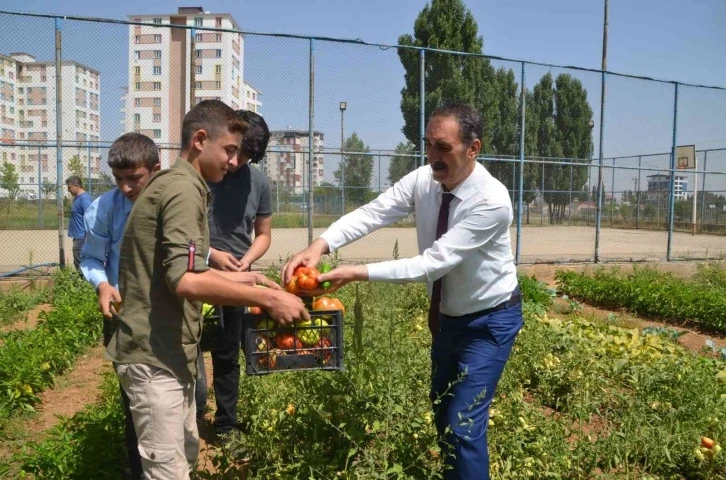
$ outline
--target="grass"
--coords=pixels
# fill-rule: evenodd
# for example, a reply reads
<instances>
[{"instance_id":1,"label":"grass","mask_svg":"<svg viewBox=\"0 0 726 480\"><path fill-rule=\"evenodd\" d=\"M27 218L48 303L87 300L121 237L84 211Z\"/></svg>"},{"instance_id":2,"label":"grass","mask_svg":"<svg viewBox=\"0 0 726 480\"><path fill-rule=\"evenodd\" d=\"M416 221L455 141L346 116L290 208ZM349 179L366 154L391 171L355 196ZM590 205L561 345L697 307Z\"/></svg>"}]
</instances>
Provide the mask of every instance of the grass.
<instances>
[{"instance_id":1,"label":"grass","mask_svg":"<svg viewBox=\"0 0 726 480\"><path fill-rule=\"evenodd\" d=\"M4 326L10 324L23 317L29 310L38 305L47 302L50 297L50 292L44 288L38 288L27 290L16 287L13 287L6 291L0 293L0 326Z\"/></svg>"}]
</instances>

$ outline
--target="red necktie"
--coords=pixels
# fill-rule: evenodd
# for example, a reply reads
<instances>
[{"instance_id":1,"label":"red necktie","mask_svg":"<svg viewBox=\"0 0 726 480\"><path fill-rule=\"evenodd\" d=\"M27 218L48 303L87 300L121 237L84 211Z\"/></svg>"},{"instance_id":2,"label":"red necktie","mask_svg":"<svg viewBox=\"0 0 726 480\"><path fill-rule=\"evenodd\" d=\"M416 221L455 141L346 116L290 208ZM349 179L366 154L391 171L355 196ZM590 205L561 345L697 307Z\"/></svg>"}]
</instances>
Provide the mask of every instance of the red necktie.
<instances>
[{"instance_id":1,"label":"red necktie","mask_svg":"<svg viewBox=\"0 0 726 480\"><path fill-rule=\"evenodd\" d=\"M441 298L442 283L443 277L434 282L433 286L430 306L429 310L428 325L433 338L439 330L439 317ZM438 219L436 233L436 240L439 240L442 235L448 230L449 207L453 196L450 192L442 192L442 199Z\"/></svg>"}]
</instances>

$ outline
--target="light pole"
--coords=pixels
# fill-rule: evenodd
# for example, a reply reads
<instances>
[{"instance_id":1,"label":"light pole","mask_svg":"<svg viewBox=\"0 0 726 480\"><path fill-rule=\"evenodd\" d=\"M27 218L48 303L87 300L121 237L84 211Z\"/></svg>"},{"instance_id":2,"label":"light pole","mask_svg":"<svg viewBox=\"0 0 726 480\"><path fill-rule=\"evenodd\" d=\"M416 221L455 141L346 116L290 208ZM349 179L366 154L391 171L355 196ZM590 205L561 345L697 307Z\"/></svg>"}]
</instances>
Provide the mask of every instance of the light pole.
<instances>
[{"instance_id":1,"label":"light pole","mask_svg":"<svg viewBox=\"0 0 726 480\"><path fill-rule=\"evenodd\" d=\"M590 226L590 207L591 189L592 171L589 167L588 176L588 187L587 196L588 200L587 204L587 215L588 213L587 225ZM594 144L592 140L592 132L595 124L594 120L590 119L588 123L590 130L590 147L589 164L591 168L592 161Z\"/></svg>"},{"instance_id":2,"label":"light pole","mask_svg":"<svg viewBox=\"0 0 726 480\"><path fill-rule=\"evenodd\" d=\"M347 102L340 102L339 106L341 113L341 175L341 190L342 210L342 214L345 215L345 163L343 155L344 147L344 113L347 107Z\"/></svg>"}]
</instances>

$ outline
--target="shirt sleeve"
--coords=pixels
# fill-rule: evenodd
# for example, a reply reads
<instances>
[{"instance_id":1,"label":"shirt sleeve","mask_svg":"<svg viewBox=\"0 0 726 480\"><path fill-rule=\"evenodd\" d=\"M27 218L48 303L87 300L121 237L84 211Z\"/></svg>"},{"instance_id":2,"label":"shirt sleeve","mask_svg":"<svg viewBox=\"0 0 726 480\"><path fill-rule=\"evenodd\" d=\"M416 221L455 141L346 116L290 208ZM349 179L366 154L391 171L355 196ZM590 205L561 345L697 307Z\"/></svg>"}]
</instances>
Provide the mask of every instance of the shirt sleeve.
<instances>
[{"instance_id":1,"label":"shirt sleeve","mask_svg":"<svg viewBox=\"0 0 726 480\"><path fill-rule=\"evenodd\" d=\"M100 283L109 281L105 269L108 253L111 248L112 239L110 231L110 222L108 216L108 209L103 209L100 203L101 197L96 200L85 210L84 221L86 233L86 239L81 251L81 271L85 278L97 289Z\"/></svg>"},{"instance_id":2,"label":"shirt sleeve","mask_svg":"<svg viewBox=\"0 0 726 480\"><path fill-rule=\"evenodd\" d=\"M420 255L410 258L371 264L367 266L370 281L395 282L427 281L432 282L442 277L464 261L469 253L477 250L509 228L511 221L511 208L504 204L484 204L474 208L466 217L454 225L437 241Z\"/></svg>"},{"instance_id":3,"label":"shirt sleeve","mask_svg":"<svg viewBox=\"0 0 726 480\"><path fill-rule=\"evenodd\" d=\"M270 185L269 181L265 175L261 175L260 198L258 209L255 216L264 218L272 216L272 198Z\"/></svg>"},{"instance_id":4,"label":"shirt sleeve","mask_svg":"<svg viewBox=\"0 0 726 480\"><path fill-rule=\"evenodd\" d=\"M384 226L389 225L410 215L414 210L414 194L418 173L414 171L405 176L373 201L342 217L328 228L320 237L326 241L331 253L336 250Z\"/></svg>"},{"instance_id":5,"label":"shirt sleeve","mask_svg":"<svg viewBox=\"0 0 726 480\"><path fill-rule=\"evenodd\" d=\"M200 227L201 223L206 221L206 213L201 192L190 180L176 180L165 188L160 200L160 212L162 228L162 249L164 257L163 264L166 271L166 279L167 285L171 292L175 292L179 282L188 269L190 250L190 241L196 245L192 265L192 272L202 272L209 269L206 260L207 252L201 252L204 241Z\"/></svg>"}]
</instances>

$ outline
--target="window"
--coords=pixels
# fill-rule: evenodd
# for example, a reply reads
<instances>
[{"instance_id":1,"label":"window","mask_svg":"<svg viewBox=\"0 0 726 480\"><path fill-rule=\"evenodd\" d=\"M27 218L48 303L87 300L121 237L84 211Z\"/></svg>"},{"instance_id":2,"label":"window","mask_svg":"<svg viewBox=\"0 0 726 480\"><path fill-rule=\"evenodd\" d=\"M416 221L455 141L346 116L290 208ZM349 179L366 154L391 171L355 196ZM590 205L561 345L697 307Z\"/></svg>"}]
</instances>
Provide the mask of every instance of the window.
<instances>
[{"instance_id":1,"label":"window","mask_svg":"<svg viewBox=\"0 0 726 480\"><path fill-rule=\"evenodd\" d=\"M217 28L221 28L222 26L222 17L216 17L215 20L215 25Z\"/></svg>"},{"instance_id":2,"label":"window","mask_svg":"<svg viewBox=\"0 0 726 480\"><path fill-rule=\"evenodd\" d=\"M24 89L23 87L19 87L18 92L19 90L19 94L23 94L24 93Z\"/></svg>"},{"instance_id":3,"label":"window","mask_svg":"<svg viewBox=\"0 0 726 480\"><path fill-rule=\"evenodd\" d=\"M42 82L46 82L47 81L47 77L45 75L41 75L41 80Z\"/></svg>"},{"instance_id":4,"label":"window","mask_svg":"<svg viewBox=\"0 0 726 480\"><path fill-rule=\"evenodd\" d=\"M202 26L203 24L203 18L201 17L195 17L194 20L194 25L197 26Z\"/></svg>"},{"instance_id":5,"label":"window","mask_svg":"<svg viewBox=\"0 0 726 480\"><path fill-rule=\"evenodd\" d=\"M217 49L216 51L215 49L215 54L216 58L221 58L222 54L222 50L221 49Z\"/></svg>"},{"instance_id":6,"label":"window","mask_svg":"<svg viewBox=\"0 0 726 480\"><path fill-rule=\"evenodd\" d=\"M220 81L216 81L215 84L215 88L217 89L221 89L221 83Z\"/></svg>"},{"instance_id":7,"label":"window","mask_svg":"<svg viewBox=\"0 0 726 480\"><path fill-rule=\"evenodd\" d=\"M134 74L136 75L140 75L141 71L140 70L140 66L134 66Z\"/></svg>"},{"instance_id":8,"label":"window","mask_svg":"<svg viewBox=\"0 0 726 480\"><path fill-rule=\"evenodd\" d=\"M161 50L154 50L154 58L158 58L157 59L161 58Z\"/></svg>"},{"instance_id":9,"label":"window","mask_svg":"<svg viewBox=\"0 0 726 480\"><path fill-rule=\"evenodd\" d=\"M141 83L139 82L135 82L135 90L140 90L141 88Z\"/></svg>"},{"instance_id":10,"label":"window","mask_svg":"<svg viewBox=\"0 0 726 480\"><path fill-rule=\"evenodd\" d=\"M156 122L160 122L161 120L161 114L159 113L155 113L153 116L153 121Z\"/></svg>"},{"instance_id":11,"label":"window","mask_svg":"<svg viewBox=\"0 0 726 480\"><path fill-rule=\"evenodd\" d=\"M197 58L201 58L202 56L202 51L201 49L197 49L196 52L196 56Z\"/></svg>"},{"instance_id":12,"label":"window","mask_svg":"<svg viewBox=\"0 0 726 480\"><path fill-rule=\"evenodd\" d=\"M161 75L161 66L154 66L153 69L153 74L156 75Z\"/></svg>"},{"instance_id":13,"label":"window","mask_svg":"<svg viewBox=\"0 0 726 480\"><path fill-rule=\"evenodd\" d=\"M217 33L215 36L216 43L217 42L221 42L222 40L222 35L221 33Z\"/></svg>"},{"instance_id":14,"label":"window","mask_svg":"<svg viewBox=\"0 0 726 480\"><path fill-rule=\"evenodd\" d=\"M141 42L141 37L140 35L136 35L135 38L135 42L136 44L140 44Z\"/></svg>"},{"instance_id":15,"label":"window","mask_svg":"<svg viewBox=\"0 0 726 480\"><path fill-rule=\"evenodd\" d=\"M156 90L161 90L161 82L153 82L153 89Z\"/></svg>"},{"instance_id":16,"label":"window","mask_svg":"<svg viewBox=\"0 0 726 480\"><path fill-rule=\"evenodd\" d=\"M196 74L201 75L203 72L203 66L201 65L196 65L195 72L196 70Z\"/></svg>"},{"instance_id":17,"label":"window","mask_svg":"<svg viewBox=\"0 0 726 480\"><path fill-rule=\"evenodd\" d=\"M196 81L195 84L195 89L202 89L202 82L200 81Z\"/></svg>"},{"instance_id":18,"label":"window","mask_svg":"<svg viewBox=\"0 0 726 480\"><path fill-rule=\"evenodd\" d=\"M153 38L155 43L161 43L161 35L159 34L155 34Z\"/></svg>"},{"instance_id":19,"label":"window","mask_svg":"<svg viewBox=\"0 0 726 480\"><path fill-rule=\"evenodd\" d=\"M203 35L198 33L198 34L195 35L195 41L198 42L202 42L203 40Z\"/></svg>"},{"instance_id":20,"label":"window","mask_svg":"<svg viewBox=\"0 0 726 480\"><path fill-rule=\"evenodd\" d=\"M135 50L134 53L134 58L137 60L141 59L140 58L140 54L141 52L137 50Z\"/></svg>"},{"instance_id":21,"label":"window","mask_svg":"<svg viewBox=\"0 0 726 480\"><path fill-rule=\"evenodd\" d=\"M154 24L162 24L162 18L154 18L153 21Z\"/></svg>"},{"instance_id":22,"label":"window","mask_svg":"<svg viewBox=\"0 0 726 480\"><path fill-rule=\"evenodd\" d=\"M155 97L153 100L154 106L160 106L161 104L161 98L159 97Z\"/></svg>"},{"instance_id":23,"label":"window","mask_svg":"<svg viewBox=\"0 0 726 480\"><path fill-rule=\"evenodd\" d=\"M197 104L201 102L202 100L202 98L200 97L195 97L195 104Z\"/></svg>"},{"instance_id":24,"label":"window","mask_svg":"<svg viewBox=\"0 0 726 480\"><path fill-rule=\"evenodd\" d=\"M141 105L141 99L139 98L135 98L134 101L134 103L136 107L140 107Z\"/></svg>"},{"instance_id":25,"label":"window","mask_svg":"<svg viewBox=\"0 0 726 480\"><path fill-rule=\"evenodd\" d=\"M32 87L27 87L27 93L28 95L32 94Z\"/></svg>"},{"instance_id":26,"label":"window","mask_svg":"<svg viewBox=\"0 0 726 480\"><path fill-rule=\"evenodd\" d=\"M47 121L42 121L42 127L47 127Z\"/></svg>"},{"instance_id":27,"label":"window","mask_svg":"<svg viewBox=\"0 0 726 480\"><path fill-rule=\"evenodd\" d=\"M160 138L161 136L161 130L159 129L154 129L153 132L153 137L156 138Z\"/></svg>"},{"instance_id":28,"label":"window","mask_svg":"<svg viewBox=\"0 0 726 480\"><path fill-rule=\"evenodd\" d=\"M32 177L29 177L29 181L30 183L34 183L35 179L34 176L30 176Z\"/></svg>"},{"instance_id":29,"label":"window","mask_svg":"<svg viewBox=\"0 0 726 480\"><path fill-rule=\"evenodd\" d=\"M10 110L10 114L14 114L15 110L14 107L11 106L9 109Z\"/></svg>"},{"instance_id":30,"label":"window","mask_svg":"<svg viewBox=\"0 0 726 480\"><path fill-rule=\"evenodd\" d=\"M141 118L140 120L140 115L141 114L137 113L135 114L134 115L134 122L136 123L140 122Z\"/></svg>"}]
</instances>

